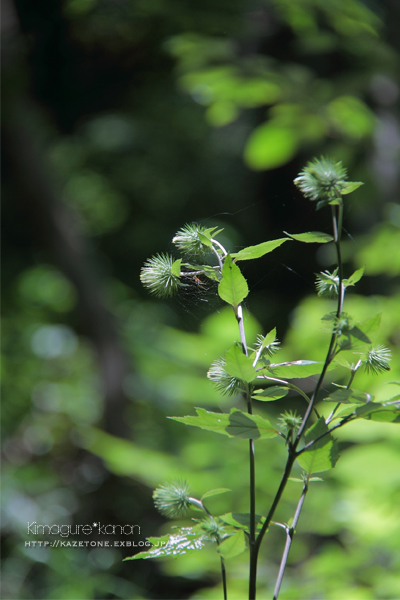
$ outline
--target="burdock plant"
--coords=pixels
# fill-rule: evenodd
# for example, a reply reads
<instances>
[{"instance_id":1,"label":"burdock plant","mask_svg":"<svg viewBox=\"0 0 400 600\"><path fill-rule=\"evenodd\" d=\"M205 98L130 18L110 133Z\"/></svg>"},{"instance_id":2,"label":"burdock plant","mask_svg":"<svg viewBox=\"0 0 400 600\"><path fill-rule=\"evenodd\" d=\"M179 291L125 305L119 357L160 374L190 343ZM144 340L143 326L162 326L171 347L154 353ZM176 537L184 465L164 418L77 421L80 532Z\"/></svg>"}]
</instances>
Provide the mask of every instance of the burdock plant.
<instances>
[{"instance_id":1,"label":"burdock plant","mask_svg":"<svg viewBox=\"0 0 400 600\"><path fill-rule=\"evenodd\" d=\"M339 457L334 431L357 419L400 421L400 395L379 403L368 394L353 389L352 384L361 366L369 373L378 374L389 370L390 350L380 345L373 347L368 336L368 327L356 323L343 309L346 289L360 281L364 269L359 269L348 278L344 277L341 250L343 196L357 189L362 183L348 181L346 170L339 162L324 157L310 161L294 181L305 197L316 203L316 209L328 208L331 212L333 234L314 232L291 234L231 253L216 239L221 230L190 224L178 231L172 240L182 255L176 259L166 254L159 254L146 262L141 272L141 281L151 293L161 298L170 298L195 282L208 279L216 283L215 288L220 298L232 308L238 324L239 342L235 342L222 357L210 366L208 378L218 391L225 395L240 394L243 399L243 409L234 408L228 413L215 413L199 408L196 415L171 417L181 423L247 441L249 462L249 509L247 514L212 515L203 502L210 496L225 492L225 488L208 491L199 499L189 496L188 484L183 481L162 483L154 492L155 505L165 517L176 518L194 510L197 514L190 527L175 529L167 538L149 538L155 547L125 560L177 555L200 550L208 543L214 543L220 558L224 597L229 597L225 560L249 550L249 599L254 600L256 596L258 558L261 545L279 504L295 463L303 469L301 494L290 527L285 524L286 542L277 576L273 599L278 597L291 545L310 483L319 478L314 475L333 468ZM247 345L242 303L250 291L239 264L262 257L287 242L293 240L305 243L333 243L336 251L336 266L332 272L324 271L317 276L316 286L318 295L336 298L336 310L323 318L331 332L324 361L297 360L280 363L273 357L280 348L275 329L264 336L260 335L252 348ZM269 439L277 436L285 443L287 453L280 483L270 506L256 512L256 498L255 441L261 439ZM280 402L290 390L295 391L307 402L304 414L283 411L276 425L253 411L257 402L266 400ZM348 374L346 383L330 384L325 381L328 370L337 365L345 366ZM324 401L333 402L333 408L327 418L318 414L316 404L323 386L331 390ZM316 384L310 396L294 384L293 380L316 375ZM354 357L353 363L344 357L343 352Z\"/></svg>"}]
</instances>

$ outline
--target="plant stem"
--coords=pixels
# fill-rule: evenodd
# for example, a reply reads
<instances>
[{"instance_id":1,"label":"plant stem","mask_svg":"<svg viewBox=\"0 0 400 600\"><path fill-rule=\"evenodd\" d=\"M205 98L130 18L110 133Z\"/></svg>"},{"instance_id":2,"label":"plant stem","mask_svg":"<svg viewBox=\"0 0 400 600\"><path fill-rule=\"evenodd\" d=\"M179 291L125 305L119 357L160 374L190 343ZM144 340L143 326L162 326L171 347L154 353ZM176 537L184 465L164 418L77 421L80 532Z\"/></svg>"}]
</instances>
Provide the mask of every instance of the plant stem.
<instances>
[{"instance_id":1,"label":"plant stem","mask_svg":"<svg viewBox=\"0 0 400 600\"><path fill-rule=\"evenodd\" d=\"M293 520L292 526L286 528L287 537L285 546L281 561L278 575L275 587L274 592L273 600L277 600L282 582L287 562L288 557L296 527L298 522L303 505L308 489L308 479L304 483L303 491L298 503Z\"/></svg>"},{"instance_id":2,"label":"plant stem","mask_svg":"<svg viewBox=\"0 0 400 600\"><path fill-rule=\"evenodd\" d=\"M324 365L309 403L301 425L293 444L289 444L288 456L281 482L277 491L269 512L261 530L255 540L254 551L251 555L249 600L255 600L256 596L256 583L258 555L262 540L269 526L284 491L297 455L296 449L305 430L310 416L313 410L316 399L325 377L328 368L334 356L334 351L338 337L334 327ZM340 242L342 223L342 204L332 206L332 213L334 240L337 257L339 282L338 301L336 315L337 319L341 316L344 298L343 274L343 270L340 246Z\"/></svg>"},{"instance_id":3,"label":"plant stem","mask_svg":"<svg viewBox=\"0 0 400 600\"><path fill-rule=\"evenodd\" d=\"M249 537L250 559L250 582L253 562L253 558L255 549L255 534L256 530L255 517L256 512L255 507L255 448L254 439L249 439L249 454L250 488L250 520ZM236 309L235 314L238 324L242 348L243 353L248 356L247 344L246 340L243 317L243 310L241 305L239 304ZM248 414L252 414L252 402L250 385L247 383L246 390L246 397Z\"/></svg>"},{"instance_id":4,"label":"plant stem","mask_svg":"<svg viewBox=\"0 0 400 600\"><path fill-rule=\"evenodd\" d=\"M258 556L262 540L270 524L276 509L278 505L290 475L292 467L296 459L296 455L293 451L292 446L289 446L289 452L287 461L280 485L274 499L268 514L262 528L255 541L253 557L251 555L250 581L249 592L249 600L255 600L256 596L256 586L257 566Z\"/></svg>"},{"instance_id":5,"label":"plant stem","mask_svg":"<svg viewBox=\"0 0 400 600\"><path fill-rule=\"evenodd\" d=\"M227 600L227 589L226 572L224 560L222 556L220 557L221 569L222 579L224 596L224 600Z\"/></svg>"}]
</instances>

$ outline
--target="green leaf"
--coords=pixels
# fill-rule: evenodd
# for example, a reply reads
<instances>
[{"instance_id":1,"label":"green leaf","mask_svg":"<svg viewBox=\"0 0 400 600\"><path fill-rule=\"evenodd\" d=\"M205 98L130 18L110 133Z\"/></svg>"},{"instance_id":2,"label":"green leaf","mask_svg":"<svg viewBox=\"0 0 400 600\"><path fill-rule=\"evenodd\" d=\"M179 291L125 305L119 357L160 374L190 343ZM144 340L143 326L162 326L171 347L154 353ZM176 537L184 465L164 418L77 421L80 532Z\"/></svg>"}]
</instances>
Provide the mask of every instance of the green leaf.
<instances>
[{"instance_id":1,"label":"green leaf","mask_svg":"<svg viewBox=\"0 0 400 600\"><path fill-rule=\"evenodd\" d=\"M244 152L244 157L245 161L250 168L257 170L272 169L283 165L289 162L296 154L299 144L299 138L294 128L283 126L279 126L275 121L268 121L255 129L250 136L247 142Z\"/></svg>"},{"instance_id":2,"label":"green leaf","mask_svg":"<svg viewBox=\"0 0 400 600\"><path fill-rule=\"evenodd\" d=\"M363 267L354 272L349 278L344 280L343 282L346 287L355 285L362 277L364 273L365 268Z\"/></svg>"},{"instance_id":3,"label":"green leaf","mask_svg":"<svg viewBox=\"0 0 400 600\"><path fill-rule=\"evenodd\" d=\"M352 366L350 362L341 355L339 354L335 356L334 363L347 369L350 370L352 369Z\"/></svg>"},{"instance_id":4,"label":"green leaf","mask_svg":"<svg viewBox=\"0 0 400 600\"><path fill-rule=\"evenodd\" d=\"M231 255L234 258L236 262L240 260L250 260L259 258L271 252L275 249L282 245L285 241L291 241L287 238L282 238L274 240L268 241L254 246L250 246L243 249L238 252Z\"/></svg>"},{"instance_id":5,"label":"green leaf","mask_svg":"<svg viewBox=\"0 0 400 600\"><path fill-rule=\"evenodd\" d=\"M181 272L181 267L182 259L177 259L179 260L175 260L172 264L171 269L172 274L179 277Z\"/></svg>"},{"instance_id":6,"label":"green leaf","mask_svg":"<svg viewBox=\"0 0 400 600\"><path fill-rule=\"evenodd\" d=\"M247 548L244 530L239 530L233 535L228 538L221 543L218 548L218 553L225 559L229 559L239 555L248 549Z\"/></svg>"},{"instance_id":7,"label":"green leaf","mask_svg":"<svg viewBox=\"0 0 400 600\"><path fill-rule=\"evenodd\" d=\"M289 237L301 242L310 243L325 243L332 242L334 238L330 235L322 232L311 231L313 232L308 232L300 234L291 234L287 232L283 232Z\"/></svg>"},{"instance_id":8,"label":"green leaf","mask_svg":"<svg viewBox=\"0 0 400 600\"><path fill-rule=\"evenodd\" d=\"M249 357L245 356L239 346L235 345L230 348L230 349L225 355L226 364L225 369L229 375L248 383L252 382L257 376L256 370L252 365L252 361Z\"/></svg>"},{"instance_id":9,"label":"green leaf","mask_svg":"<svg viewBox=\"0 0 400 600\"><path fill-rule=\"evenodd\" d=\"M206 246L210 248L212 248L212 243L208 236L203 233L199 231L198 230L198 234L197 234L201 242Z\"/></svg>"},{"instance_id":10,"label":"green leaf","mask_svg":"<svg viewBox=\"0 0 400 600\"><path fill-rule=\"evenodd\" d=\"M249 532L250 526L250 513L228 513L219 517L223 522L227 524L244 530ZM255 520L256 528L261 527L265 521L265 517L259 515L255 515Z\"/></svg>"},{"instance_id":11,"label":"green leaf","mask_svg":"<svg viewBox=\"0 0 400 600\"><path fill-rule=\"evenodd\" d=\"M276 327L270 331L264 338L262 342L262 348L264 348L268 346L276 340Z\"/></svg>"},{"instance_id":12,"label":"green leaf","mask_svg":"<svg viewBox=\"0 0 400 600\"><path fill-rule=\"evenodd\" d=\"M247 415L236 409L232 409L230 414L222 413L213 413L197 407L196 412L198 416L174 417L167 417L187 425L196 426L206 430L226 435L243 439L268 439L276 436L277 432L273 427L269 421L257 415Z\"/></svg>"},{"instance_id":13,"label":"green leaf","mask_svg":"<svg viewBox=\"0 0 400 600\"><path fill-rule=\"evenodd\" d=\"M263 401L273 401L282 398L288 394L289 390L290 389L277 386L272 386L262 390L255 390L252 397L256 400Z\"/></svg>"},{"instance_id":14,"label":"green leaf","mask_svg":"<svg viewBox=\"0 0 400 600\"><path fill-rule=\"evenodd\" d=\"M322 368L323 364L321 361L317 361L299 360L299 361L271 364L266 367L267 373L265 374L271 373L273 377L287 379L296 378L305 378L310 376L319 374ZM330 368L336 368L333 364Z\"/></svg>"},{"instance_id":15,"label":"green leaf","mask_svg":"<svg viewBox=\"0 0 400 600\"><path fill-rule=\"evenodd\" d=\"M225 259L222 271L222 279L218 287L218 292L221 299L231 305L236 310L238 306L247 296L249 291L247 283L238 266L234 264L230 255L228 255Z\"/></svg>"},{"instance_id":16,"label":"green leaf","mask_svg":"<svg viewBox=\"0 0 400 600\"><path fill-rule=\"evenodd\" d=\"M369 400L374 399L370 395L364 392L357 390L341 388L333 392L326 398L323 400L330 402L352 404L358 403L362 404Z\"/></svg>"},{"instance_id":17,"label":"green leaf","mask_svg":"<svg viewBox=\"0 0 400 600\"><path fill-rule=\"evenodd\" d=\"M360 187L365 184L362 182L347 182L342 186L341 191L341 195L346 195L351 193Z\"/></svg>"},{"instance_id":18,"label":"green leaf","mask_svg":"<svg viewBox=\"0 0 400 600\"><path fill-rule=\"evenodd\" d=\"M377 421L385 422L400 423L400 394L390 399L383 402L368 402L360 406L352 406L340 412L337 416L339 418L343 418L352 414L356 419L360 418ZM397 401L396 404L387 404Z\"/></svg>"},{"instance_id":19,"label":"green leaf","mask_svg":"<svg viewBox=\"0 0 400 600\"><path fill-rule=\"evenodd\" d=\"M329 433L313 445L310 449L304 452L298 456L297 460L301 467L309 473L313 473L325 471L334 467L339 457L337 443ZM307 444L321 435L328 431L328 427L325 422L324 417L321 417L313 426L309 428L305 436L305 444Z\"/></svg>"},{"instance_id":20,"label":"green leaf","mask_svg":"<svg viewBox=\"0 0 400 600\"><path fill-rule=\"evenodd\" d=\"M204 494L203 495L201 498L202 501L210 497L226 493L232 491L231 489L227 488L218 488L209 491Z\"/></svg>"},{"instance_id":21,"label":"green leaf","mask_svg":"<svg viewBox=\"0 0 400 600\"><path fill-rule=\"evenodd\" d=\"M194 532L192 528L182 528L176 535L171 534L158 538L148 538L148 541L154 546L149 551L142 552L130 557L125 558L124 561L131 560L154 558L162 558L171 556L175 557L179 555L183 555L193 551L201 550L205 546L204 536Z\"/></svg>"}]
</instances>

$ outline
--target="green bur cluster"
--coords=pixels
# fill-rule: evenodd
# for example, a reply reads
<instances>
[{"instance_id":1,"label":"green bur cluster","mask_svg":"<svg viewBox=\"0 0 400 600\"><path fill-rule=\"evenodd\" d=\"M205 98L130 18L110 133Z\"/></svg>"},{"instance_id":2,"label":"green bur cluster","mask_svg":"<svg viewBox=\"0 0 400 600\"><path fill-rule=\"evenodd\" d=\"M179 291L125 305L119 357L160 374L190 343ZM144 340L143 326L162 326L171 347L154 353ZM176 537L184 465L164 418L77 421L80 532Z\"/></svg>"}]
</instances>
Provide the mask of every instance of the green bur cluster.
<instances>
[{"instance_id":1,"label":"green bur cluster","mask_svg":"<svg viewBox=\"0 0 400 600\"><path fill-rule=\"evenodd\" d=\"M331 207L333 235L324 232L286 233L286 237L247 247L235 253L229 253L217 239L220 230L193 224L185 225L172 240L181 254L180 259L161 253L146 262L140 274L143 285L153 294L161 298L170 298L194 281L209 280L217 283L216 290L221 300L231 306L238 324L238 339L225 354L211 364L207 377L222 395L243 397L243 410L235 407L228 413L212 412L198 407L196 415L170 417L178 422L249 442L250 510L244 514L229 513L214 517L203 503L206 498L229 491L224 488L208 491L199 500L190 496L187 481L165 482L153 494L156 507L168 518L180 518L190 509L204 514L201 518L191 520L196 524L178 530L161 538L149 538L155 547L125 560L179 555L201 550L205 545L215 544L220 557L224 595L227 599L226 560L250 549L249 582L249 599L256 598L257 563L260 546L269 527L295 462L303 469L301 479L303 490L293 518L293 526L282 525L289 535L276 583L274 598L278 596L294 531L310 482L321 479L313 475L334 468L339 456L337 442L332 434L337 429L357 419L400 422L400 395L378 403L369 393L355 390L353 382L360 368L374 375L390 370L390 350L380 345L373 347L370 336L380 321L375 317L359 325L343 309L346 290L361 280L364 270L360 269L347 278L343 276L340 244L343 203L342 196L360 188L361 182L348 182L346 171L340 162L323 157L308 163L294 182L305 197L317 202L317 208ZM278 363L272 360L280 345L274 329L264 336L260 335L253 347L247 345L242 303L250 291L239 265L245 261L259 259L289 241L308 243L333 243L336 249L337 265L332 272L326 271L317 275L316 287L318 295L337 299L336 311L322 318L328 324L331 337L325 361L299 360ZM255 513L255 440L280 437L287 448L287 461L283 468L282 480L271 507L261 516ZM285 410L275 423L253 411L258 403L279 402L290 392L294 392L306 402L303 414ZM338 367L347 372L338 383L330 385L330 392L323 400L334 404L328 417L321 416L316 408L327 372ZM292 381L316 375L316 383L313 393L309 395Z\"/></svg>"}]
</instances>

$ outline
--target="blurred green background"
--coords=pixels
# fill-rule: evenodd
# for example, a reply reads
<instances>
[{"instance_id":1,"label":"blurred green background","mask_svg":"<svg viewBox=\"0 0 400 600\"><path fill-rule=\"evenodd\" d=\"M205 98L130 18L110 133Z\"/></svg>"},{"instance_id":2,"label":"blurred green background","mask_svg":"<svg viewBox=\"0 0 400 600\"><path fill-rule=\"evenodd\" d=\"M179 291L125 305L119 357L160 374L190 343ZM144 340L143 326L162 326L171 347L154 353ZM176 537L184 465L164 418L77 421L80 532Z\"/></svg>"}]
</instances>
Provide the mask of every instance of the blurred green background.
<instances>
[{"instance_id":1,"label":"blurred green background","mask_svg":"<svg viewBox=\"0 0 400 600\"><path fill-rule=\"evenodd\" d=\"M346 310L360 321L382 312L382 326L376 341L392 347L393 370L382 378L361 375L356 385L383 399L396 393L391 381L400 381L400 207L399 203L400 171L399 68L400 6L397 0L169 0L14 0L6 0L3 9L3 394L2 417L3 467L3 599L138 599L221 598L219 563L213 548L177 560L121 562L133 552L126 548L73 548L25 547L27 524L139 524L141 531L134 541L166 532L170 525L153 509L152 489L169 477L186 476L195 496L215 487L232 487L232 493L209 499L212 512L247 511L247 444L168 421L166 416L192 414L194 405L224 411L241 400L220 398L206 380L207 369L237 338L235 319L209 289L193 287L175 301L156 302L140 287L139 274L143 261L158 251L172 251L171 238L182 225L191 221L224 227L221 239L232 251L290 233L314 230L330 231L330 211L318 211L296 191L291 181L308 160L323 153L344 161L352 179L366 184L346 199L344 249L346 275L366 264L366 276L349 295ZM400 598L400 433L395 424L356 422L338 433L342 456L335 469L312 487L300 520L280 598L284 599L375 600ZM281 359L322 359L328 340L319 318L331 309L329 302L314 297L315 273L330 267L335 258L329 248L292 242L243 270L250 287L245 316L250 340L276 326L284 347ZM285 451L279 440L257 442L257 511L264 514L279 482ZM284 540L283 529L270 529L259 570L259 598L271 598ZM246 598L247 556L228 562L229 599ZM300 493L299 484L290 483L276 519L289 520ZM268 406L272 420L285 408L305 409L298 398Z\"/></svg>"}]
</instances>

